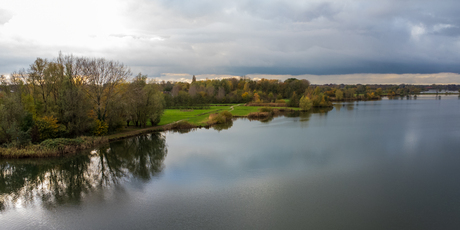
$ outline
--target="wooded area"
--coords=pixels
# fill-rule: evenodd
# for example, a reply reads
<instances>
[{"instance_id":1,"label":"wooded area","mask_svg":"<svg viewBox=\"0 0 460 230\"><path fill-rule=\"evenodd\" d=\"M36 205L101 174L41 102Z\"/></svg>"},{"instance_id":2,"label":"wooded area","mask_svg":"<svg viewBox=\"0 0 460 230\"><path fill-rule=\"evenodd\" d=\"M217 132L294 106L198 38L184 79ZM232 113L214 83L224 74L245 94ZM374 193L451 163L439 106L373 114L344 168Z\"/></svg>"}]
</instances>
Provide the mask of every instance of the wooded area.
<instances>
[{"instance_id":1,"label":"wooded area","mask_svg":"<svg viewBox=\"0 0 460 230\"><path fill-rule=\"evenodd\" d=\"M115 61L109 61L102 58L94 58L78 57L60 54L56 59L49 61L38 57L30 67L11 74L9 78L2 76L0 103L0 143L7 144L7 147L18 147L26 145L31 142L37 143L50 138L65 137L75 137L83 135L103 135L131 122L139 126L145 126L149 123L154 125L159 122L164 106L164 100L158 85L148 81L147 76L140 74L131 79L131 70L123 64Z\"/></svg>"}]
</instances>

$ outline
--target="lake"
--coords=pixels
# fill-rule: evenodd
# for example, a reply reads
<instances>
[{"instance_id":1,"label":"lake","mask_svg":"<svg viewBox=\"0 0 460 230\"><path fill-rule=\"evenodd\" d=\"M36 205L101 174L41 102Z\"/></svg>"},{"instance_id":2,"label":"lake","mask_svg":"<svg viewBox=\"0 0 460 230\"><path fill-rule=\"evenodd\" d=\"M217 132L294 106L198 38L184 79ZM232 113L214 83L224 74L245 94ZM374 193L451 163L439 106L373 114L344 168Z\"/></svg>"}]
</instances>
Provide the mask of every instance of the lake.
<instances>
[{"instance_id":1,"label":"lake","mask_svg":"<svg viewBox=\"0 0 460 230\"><path fill-rule=\"evenodd\" d=\"M48 159L0 160L0 229L355 229L458 229L460 221L460 101L458 96L442 96L440 100L433 95L424 95L416 99L396 98L377 101L338 103L332 109L277 117L266 121L236 120L230 125L179 132L155 133L124 140L70 157Z\"/></svg>"}]
</instances>

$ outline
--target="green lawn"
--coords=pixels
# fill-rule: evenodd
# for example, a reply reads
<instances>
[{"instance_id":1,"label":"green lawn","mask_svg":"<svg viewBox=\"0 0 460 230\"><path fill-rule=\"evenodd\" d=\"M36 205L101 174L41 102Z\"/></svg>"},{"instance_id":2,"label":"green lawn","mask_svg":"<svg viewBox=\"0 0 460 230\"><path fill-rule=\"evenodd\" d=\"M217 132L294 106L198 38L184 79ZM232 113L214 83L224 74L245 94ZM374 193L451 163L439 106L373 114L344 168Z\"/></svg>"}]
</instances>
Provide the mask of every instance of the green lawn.
<instances>
[{"instance_id":1,"label":"green lawn","mask_svg":"<svg viewBox=\"0 0 460 230\"><path fill-rule=\"evenodd\" d=\"M242 104L233 104L233 110L231 110L231 106L212 106L208 109L185 110L173 109L167 109L165 110L160 122L158 125L163 125L172 123L181 120L185 120L192 124L197 125L205 125L207 121L210 114L214 113L218 113L222 111L226 110L231 112L233 116L246 116L252 112L258 112L262 106L245 106ZM301 108L288 108L298 110Z\"/></svg>"},{"instance_id":2,"label":"green lawn","mask_svg":"<svg viewBox=\"0 0 460 230\"><path fill-rule=\"evenodd\" d=\"M158 125L163 125L172 123L181 120L186 120L191 123L197 125L204 124L211 113L217 113L224 110L230 110L230 106L210 106L210 109L183 110L175 109L167 109L165 110L160 122Z\"/></svg>"},{"instance_id":3,"label":"green lawn","mask_svg":"<svg viewBox=\"0 0 460 230\"><path fill-rule=\"evenodd\" d=\"M254 112L258 112L259 108L261 108L262 107L254 106L245 106L242 105L238 106L234 106L234 110L233 111L229 111L231 112L233 116L247 116L249 113Z\"/></svg>"}]
</instances>

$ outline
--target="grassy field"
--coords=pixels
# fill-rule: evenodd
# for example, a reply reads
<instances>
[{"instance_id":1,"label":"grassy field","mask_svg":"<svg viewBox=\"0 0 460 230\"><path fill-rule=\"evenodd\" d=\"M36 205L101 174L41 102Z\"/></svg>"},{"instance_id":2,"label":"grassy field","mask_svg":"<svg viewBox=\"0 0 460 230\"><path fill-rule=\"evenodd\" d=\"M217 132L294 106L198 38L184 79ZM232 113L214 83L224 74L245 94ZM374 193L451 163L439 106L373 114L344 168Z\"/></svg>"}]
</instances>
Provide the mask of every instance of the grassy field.
<instances>
[{"instance_id":1,"label":"grassy field","mask_svg":"<svg viewBox=\"0 0 460 230\"><path fill-rule=\"evenodd\" d=\"M186 120L190 123L197 125L203 125L206 121L209 116L209 114L216 113L217 113L224 110L230 110L232 106L210 106L210 109L185 110L173 109L167 109L165 110L160 122L158 125L163 125L172 123L181 120Z\"/></svg>"},{"instance_id":2,"label":"grassy field","mask_svg":"<svg viewBox=\"0 0 460 230\"><path fill-rule=\"evenodd\" d=\"M217 106L210 106L210 109L185 110L173 109L166 109L161 119L161 122L157 125L164 125L176 122L181 120L185 120L192 124L197 125L206 125L209 115L213 113L218 113L222 111L226 110L231 112L233 116L246 116L252 112L258 112L261 106L243 106L243 104L233 104L235 105ZM300 108L288 108L291 109L297 110Z\"/></svg>"},{"instance_id":3,"label":"grassy field","mask_svg":"<svg viewBox=\"0 0 460 230\"><path fill-rule=\"evenodd\" d=\"M115 140L127 137L139 135L143 133L147 133L152 131L157 130L161 131L169 128L165 126L179 121L186 121L192 125L201 126L206 126L208 121L209 115L213 113L218 113L225 110L229 111L234 116L244 117L253 112L259 112L260 106L245 106L242 104L233 104L231 105L211 105L209 109L195 109L191 110L171 109L167 109L165 110L160 122L158 125L153 127L148 123L146 128L140 128L132 126L127 128L123 128L116 133L107 136L109 140ZM299 108L287 108L290 109L299 110ZM283 108L277 107L278 110Z\"/></svg>"},{"instance_id":4,"label":"grassy field","mask_svg":"<svg viewBox=\"0 0 460 230\"><path fill-rule=\"evenodd\" d=\"M239 106L234 106L234 110L230 111L231 112L233 116L247 116L249 113L254 112L258 112L259 108L261 108L262 107L254 106L245 106L241 105Z\"/></svg>"}]
</instances>

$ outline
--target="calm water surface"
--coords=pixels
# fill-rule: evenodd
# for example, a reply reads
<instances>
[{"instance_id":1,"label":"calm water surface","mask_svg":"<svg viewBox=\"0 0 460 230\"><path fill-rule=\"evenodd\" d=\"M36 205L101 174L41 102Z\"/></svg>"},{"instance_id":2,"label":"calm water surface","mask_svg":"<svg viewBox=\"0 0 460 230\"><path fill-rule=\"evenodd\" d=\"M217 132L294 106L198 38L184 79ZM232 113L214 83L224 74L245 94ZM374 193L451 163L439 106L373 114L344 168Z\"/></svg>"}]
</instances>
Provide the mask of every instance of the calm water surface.
<instances>
[{"instance_id":1,"label":"calm water surface","mask_svg":"<svg viewBox=\"0 0 460 230\"><path fill-rule=\"evenodd\" d=\"M186 133L170 132L153 134L116 142L93 151L66 158L53 159L0 161L0 229L458 229L460 225L460 99L456 96L443 96L439 101L433 96L421 96L414 100L401 99L339 104L329 111L306 113L295 116L278 117L265 122L236 119L232 126L213 129L199 129Z\"/></svg>"}]
</instances>

